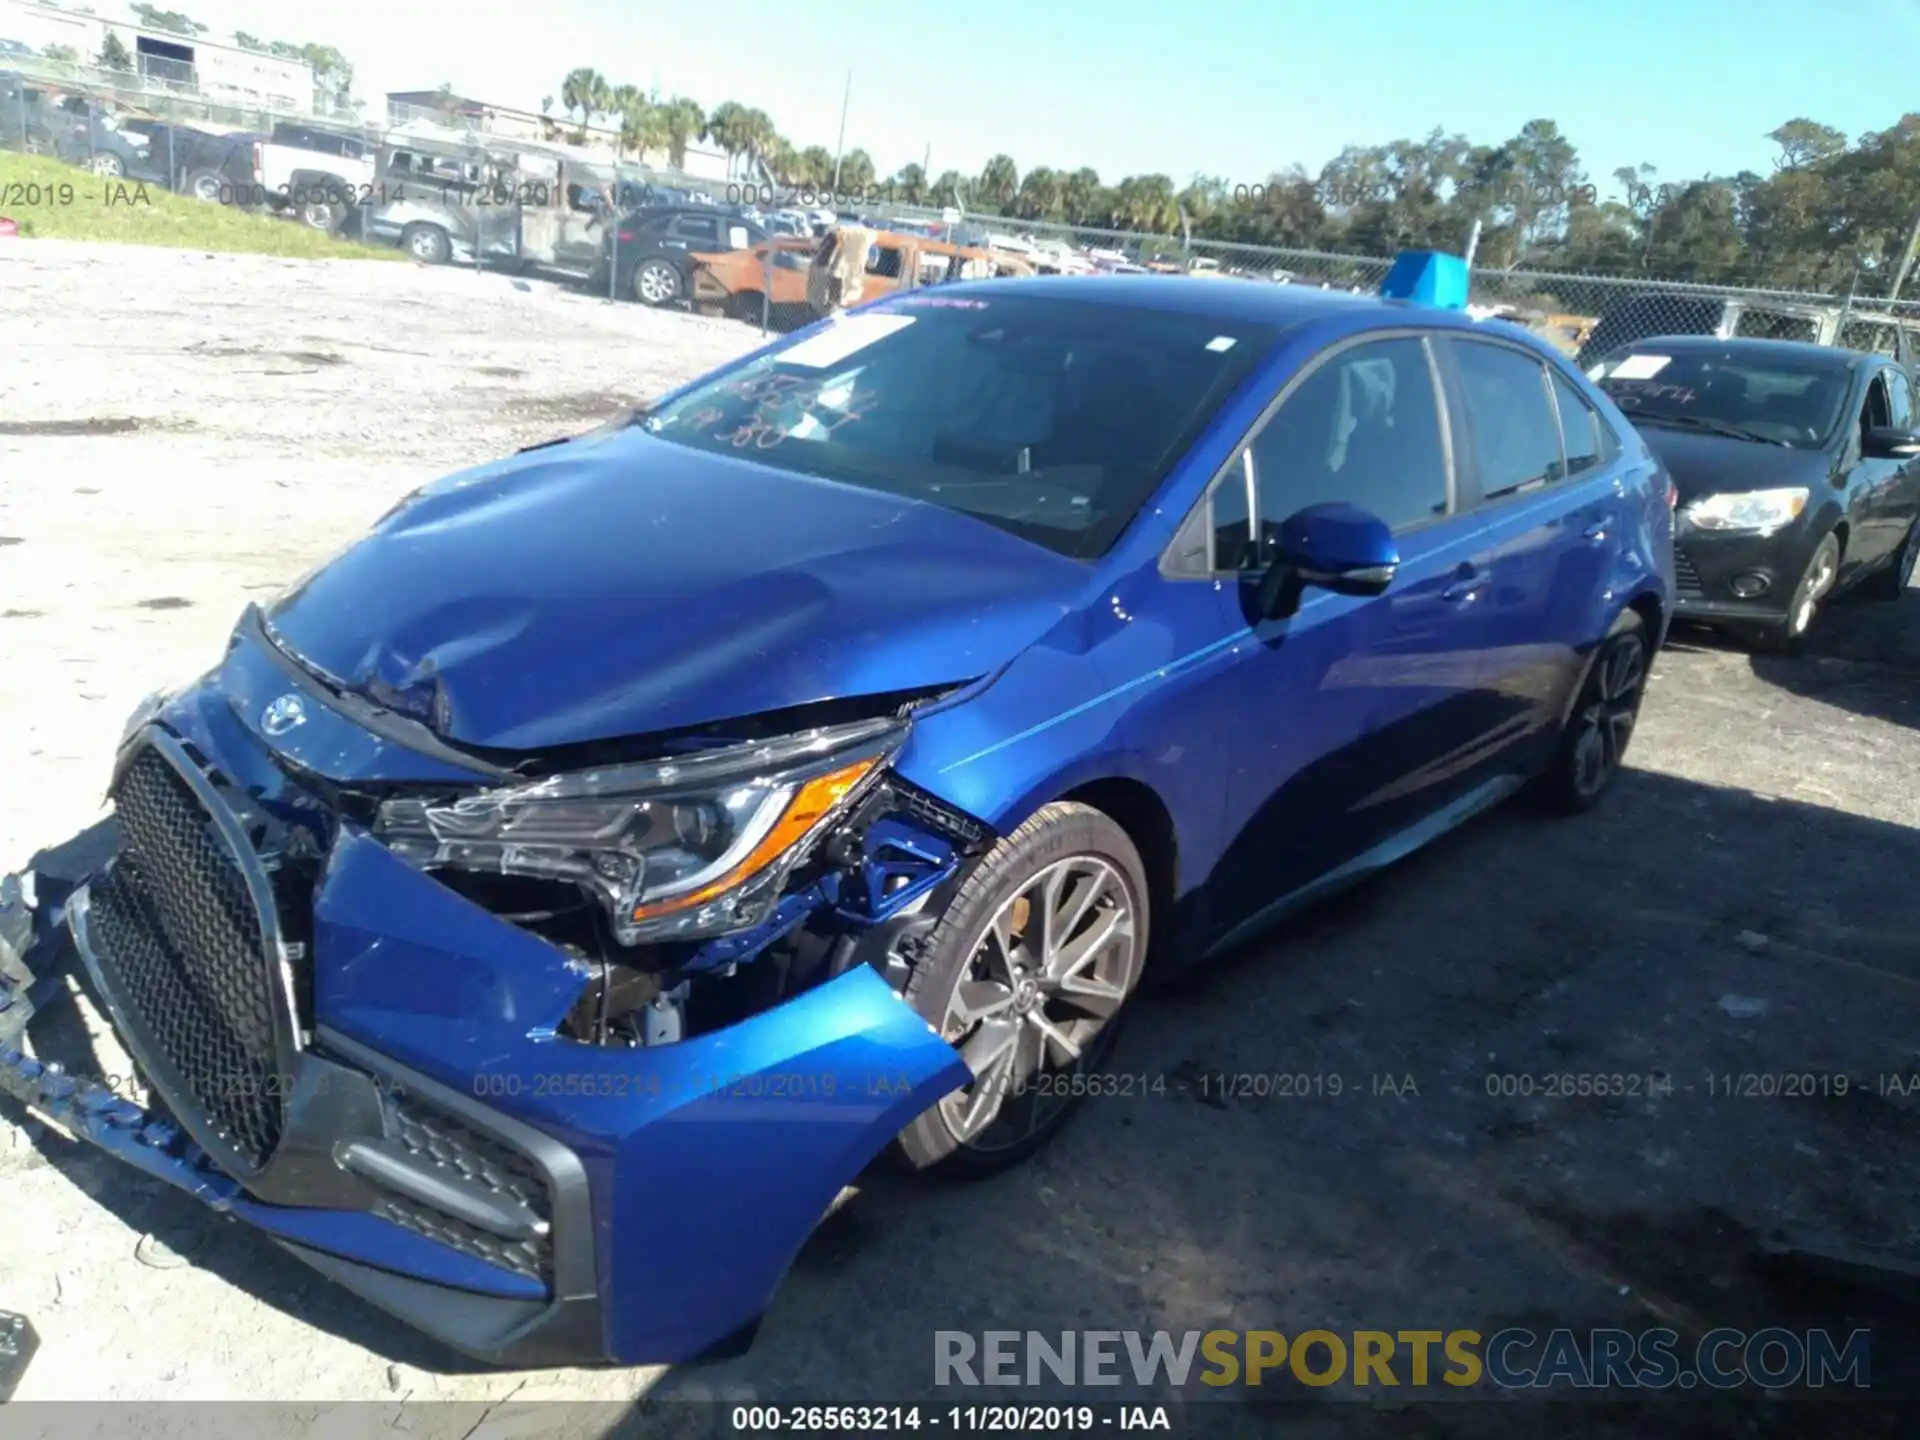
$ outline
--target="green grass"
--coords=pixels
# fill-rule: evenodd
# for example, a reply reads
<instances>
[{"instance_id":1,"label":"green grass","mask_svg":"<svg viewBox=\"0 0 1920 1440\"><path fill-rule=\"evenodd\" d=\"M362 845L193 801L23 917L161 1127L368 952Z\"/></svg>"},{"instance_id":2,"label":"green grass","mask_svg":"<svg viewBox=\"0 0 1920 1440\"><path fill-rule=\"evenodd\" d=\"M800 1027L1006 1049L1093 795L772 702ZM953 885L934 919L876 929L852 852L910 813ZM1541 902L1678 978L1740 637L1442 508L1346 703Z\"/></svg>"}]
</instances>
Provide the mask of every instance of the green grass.
<instances>
[{"instance_id":1,"label":"green grass","mask_svg":"<svg viewBox=\"0 0 1920 1440\"><path fill-rule=\"evenodd\" d=\"M255 214L174 194L159 185L110 180L51 159L0 151L0 215L15 220L22 236L132 244L217 252L256 253L290 258L407 259L398 249L348 243L287 219Z\"/></svg>"}]
</instances>

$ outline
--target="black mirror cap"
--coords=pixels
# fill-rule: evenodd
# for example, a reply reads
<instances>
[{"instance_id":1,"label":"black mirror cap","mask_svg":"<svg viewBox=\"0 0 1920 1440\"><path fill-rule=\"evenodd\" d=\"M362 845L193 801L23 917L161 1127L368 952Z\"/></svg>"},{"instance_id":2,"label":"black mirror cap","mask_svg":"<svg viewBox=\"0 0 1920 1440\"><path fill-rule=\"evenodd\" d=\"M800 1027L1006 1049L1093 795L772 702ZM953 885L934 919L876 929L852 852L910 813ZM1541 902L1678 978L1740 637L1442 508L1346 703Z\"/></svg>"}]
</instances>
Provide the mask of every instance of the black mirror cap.
<instances>
[{"instance_id":1,"label":"black mirror cap","mask_svg":"<svg viewBox=\"0 0 1920 1440\"><path fill-rule=\"evenodd\" d=\"M1862 450L1863 458L1880 459L1920 459L1920 432L1900 427L1876 426L1866 431L1863 437Z\"/></svg>"}]
</instances>

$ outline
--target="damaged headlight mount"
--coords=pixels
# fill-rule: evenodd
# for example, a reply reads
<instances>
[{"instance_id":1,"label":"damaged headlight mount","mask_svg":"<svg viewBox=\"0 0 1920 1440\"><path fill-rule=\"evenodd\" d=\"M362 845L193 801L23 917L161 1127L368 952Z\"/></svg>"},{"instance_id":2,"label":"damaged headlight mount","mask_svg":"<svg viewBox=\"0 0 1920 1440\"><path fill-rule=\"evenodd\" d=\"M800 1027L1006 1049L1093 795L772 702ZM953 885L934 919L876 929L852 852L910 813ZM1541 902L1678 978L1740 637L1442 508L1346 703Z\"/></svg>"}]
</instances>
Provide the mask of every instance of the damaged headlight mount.
<instances>
[{"instance_id":1,"label":"damaged headlight mount","mask_svg":"<svg viewBox=\"0 0 1920 1440\"><path fill-rule=\"evenodd\" d=\"M577 882L602 902L620 944L713 937L751 927L765 918L793 867L881 774L907 738L908 722L892 718L817 730L663 761L578 772L449 799L395 798L381 803L373 831L395 854L424 869L446 868Z\"/></svg>"}]
</instances>

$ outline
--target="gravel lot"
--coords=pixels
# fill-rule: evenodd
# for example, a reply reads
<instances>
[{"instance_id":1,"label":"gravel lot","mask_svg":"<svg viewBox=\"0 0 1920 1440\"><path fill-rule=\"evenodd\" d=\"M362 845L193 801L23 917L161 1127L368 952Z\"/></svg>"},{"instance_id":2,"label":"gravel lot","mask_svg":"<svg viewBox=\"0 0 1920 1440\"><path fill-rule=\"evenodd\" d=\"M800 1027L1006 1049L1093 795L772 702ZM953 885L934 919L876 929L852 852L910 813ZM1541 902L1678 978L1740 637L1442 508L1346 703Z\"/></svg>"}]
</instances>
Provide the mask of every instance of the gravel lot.
<instances>
[{"instance_id":1,"label":"gravel lot","mask_svg":"<svg viewBox=\"0 0 1920 1440\"><path fill-rule=\"evenodd\" d=\"M482 1372L436 1350L246 1232L112 1163L0 1111L0 1307L28 1313L44 1341L18 1399L283 1399L289 1428L364 1429L366 1400L416 1435L553 1431L563 1417L518 1408L538 1398L612 1402L707 1393L840 1403L927 1396L935 1329L1427 1328L1872 1325L1877 1380L1920 1340L1916 1300L1759 1263L1760 1240L1782 1226L1920 1256L1920 1098L1879 1095L1876 1077L1920 1073L1920 596L1898 605L1844 604L1824 620L1809 658L1763 661L1684 633L1660 659L1630 771L1600 813L1572 823L1499 812L1246 955L1139 1007L1115 1065L1161 1092L1095 1101L1055 1148L1021 1172L972 1188L877 1177L815 1237L748 1357L698 1371ZM544 285L449 271L18 241L0 258L0 873L92 820L120 723L141 694L211 664L241 603L277 591L425 479L597 419L758 342L747 327L611 305ZM1675 1087L1659 1099L1489 1095L1487 1076L1659 1072ZM1727 1434L1729 1421L1695 1400L1628 1414L1556 1412L1560 1434ZM1202 1070L1342 1077L1340 1097L1219 1101L1193 1083ZM1706 1077L1738 1072L1847 1074L1843 1098L1721 1098ZM1384 1434L1517 1434L1504 1410L1478 1403L1381 1418ZM1748 1433L1868 1435L1866 1410L1828 1401L1816 1418L1785 1402L1751 1412ZM1297 1434L1353 1433L1359 1412L1325 1397ZM579 1434L611 1424L618 1406L577 1411Z\"/></svg>"}]
</instances>

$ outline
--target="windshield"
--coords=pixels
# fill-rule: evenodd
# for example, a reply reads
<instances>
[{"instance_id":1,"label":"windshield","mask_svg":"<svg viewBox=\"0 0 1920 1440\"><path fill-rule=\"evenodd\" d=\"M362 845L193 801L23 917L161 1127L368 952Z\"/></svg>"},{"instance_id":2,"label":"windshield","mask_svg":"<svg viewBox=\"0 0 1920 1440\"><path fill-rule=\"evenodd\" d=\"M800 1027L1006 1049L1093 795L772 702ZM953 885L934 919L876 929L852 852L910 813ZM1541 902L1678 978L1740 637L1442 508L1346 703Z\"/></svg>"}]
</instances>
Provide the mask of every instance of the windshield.
<instances>
[{"instance_id":1,"label":"windshield","mask_svg":"<svg viewBox=\"0 0 1920 1440\"><path fill-rule=\"evenodd\" d=\"M675 443L933 503L966 513L1077 559L1104 553L1276 336L1272 328L1229 319L1016 295L981 297L909 295L842 319L788 349L698 387L645 417L648 432Z\"/></svg>"},{"instance_id":2,"label":"windshield","mask_svg":"<svg viewBox=\"0 0 1920 1440\"><path fill-rule=\"evenodd\" d=\"M1760 439L1802 449L1819 449L1833 433L1850 386L1850 367L1844 358L1810 360L1799 355L1765 357L1748 350L1663 351L1653 346L1631 348L1595 366L1590 375L1632 421L1673 422L1697 428L1737 429Z\"/></svg>"}]
</instances>

